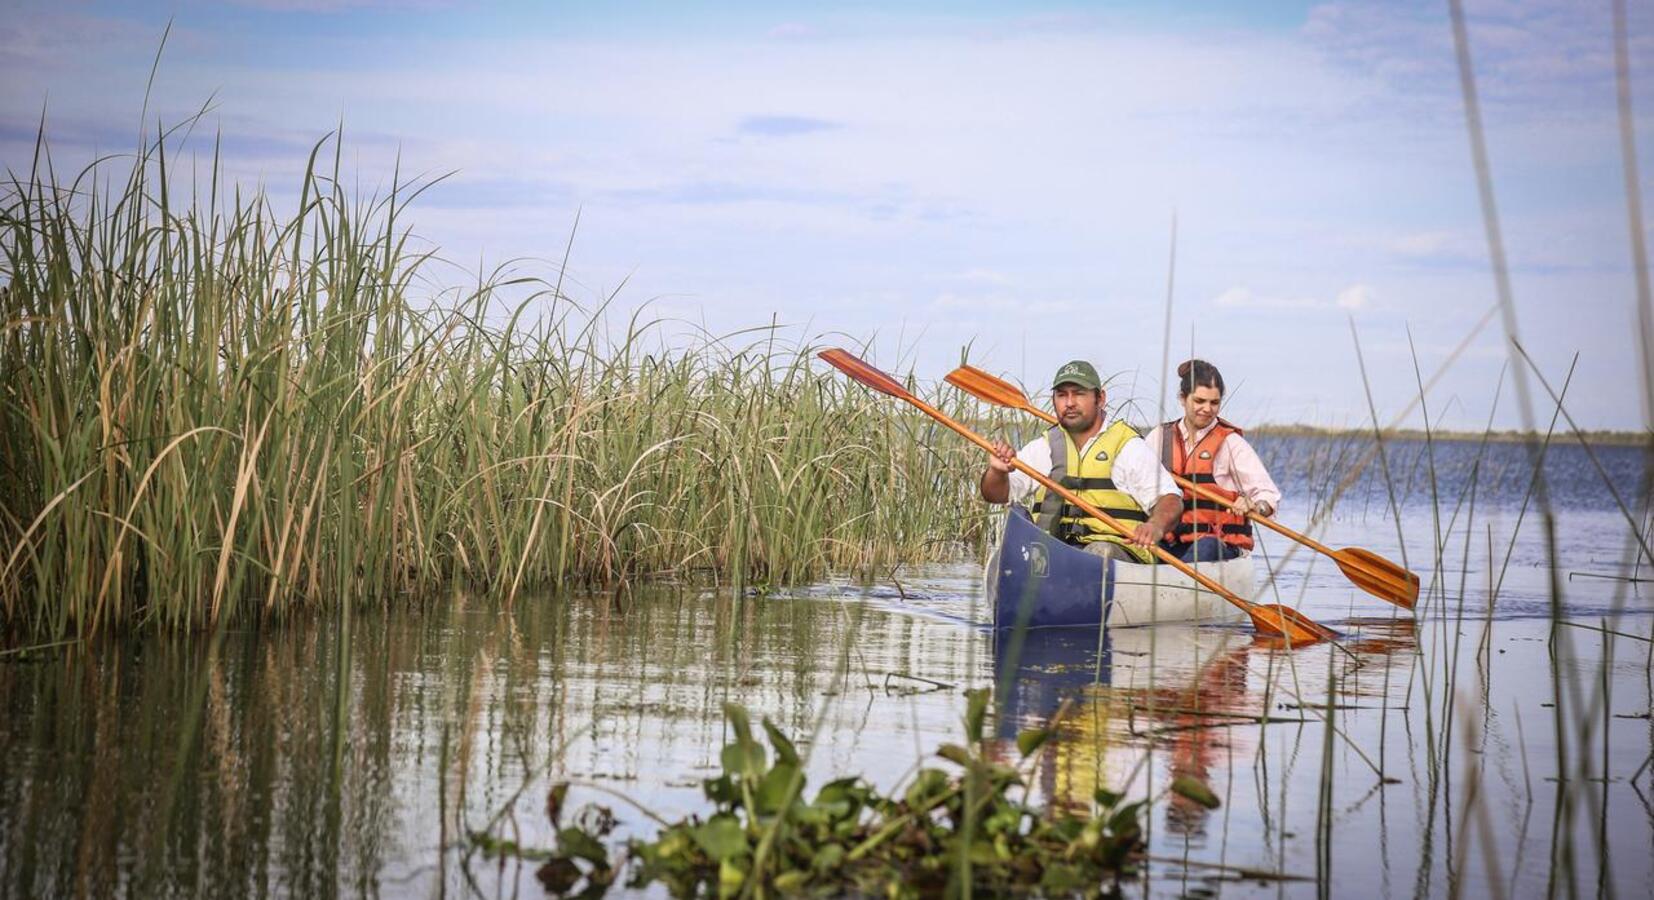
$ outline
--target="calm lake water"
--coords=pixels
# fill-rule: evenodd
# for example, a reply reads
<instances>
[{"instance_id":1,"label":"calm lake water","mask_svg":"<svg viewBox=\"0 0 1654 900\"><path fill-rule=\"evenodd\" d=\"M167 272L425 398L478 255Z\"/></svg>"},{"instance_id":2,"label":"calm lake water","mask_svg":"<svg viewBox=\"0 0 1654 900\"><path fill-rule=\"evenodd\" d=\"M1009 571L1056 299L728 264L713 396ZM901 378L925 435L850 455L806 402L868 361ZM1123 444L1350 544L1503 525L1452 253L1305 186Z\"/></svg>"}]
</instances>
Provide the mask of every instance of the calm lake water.
<instances>
[{"instance_id":1,"label":"calm lake water","mask_svg":"<svg viewBox=\"0 0 1654 900\"><path fill-rule=\"evenodd\" d=\"M1553 446L1545 468L1556 543L1554 569L1537 498L1522 512L1531 472L1522 446L1405 443L1387 447L1391 484L1373 474L1331 506L1318 534L1330 546L1360 545L1410 565L1427 585L1418 620L1349 587L1335 567L1270 536L1257 556L1261 600L1286 602L1348 635L1336 644L1286 651L1237 628L1163 628L1038 635L1010 668L984 623L979 561L910 569L869 585L832 581L758 599L680 590L519 600L512 610L458 595L406 610L200 638L110 642L0 660L0 896L541 896L534 865L467 854L465 833L485 827L528 845L550 844L543 792L553 780L575 781L570 803L604 802L623 820L618 835L654 832L638 805L669 819L704 809L699 781L717 771L727 700L771 717L807 750L811 785L854 772L886 788L900 784L942 742L959 740L964 690L1008 679L995 727L999 752L1013 760L1015 732L1061 715L1058 741L1029 779L1048 803L1082 806L1097 785L1156 795L1178 774L1204 778L1224 801L1215 811L1163 799L1149 817L1152 864L1127 893L1161 896L1650 895L1654 888L1654 727L1651 723L1651 586L1595 576L1654 575L1633 565L1633 530L1593 464L1575 444ZM1290 496L1280 517L1295 527L1321 511L1363 447L1352 441L1281 439L1259 443ZM1640 450L1605 446L1598 458L1634 521L1647 523ZM1256 880L1218 866L1269 870L1303 880ZM1551 621L1553 580L1565 618Z\"/></svg>"}]
</instances>

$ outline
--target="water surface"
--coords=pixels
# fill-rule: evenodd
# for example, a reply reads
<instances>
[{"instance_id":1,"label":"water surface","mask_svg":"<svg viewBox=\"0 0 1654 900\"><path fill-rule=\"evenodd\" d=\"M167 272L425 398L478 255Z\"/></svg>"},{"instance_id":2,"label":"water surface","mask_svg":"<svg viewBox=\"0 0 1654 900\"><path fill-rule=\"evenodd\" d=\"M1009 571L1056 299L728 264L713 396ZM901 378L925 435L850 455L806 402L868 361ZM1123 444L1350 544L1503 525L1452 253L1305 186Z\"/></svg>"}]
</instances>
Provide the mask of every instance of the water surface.
<instances>
[{"instance_id":1,"label":"water surface","mask_svg":"<svg viewBox=\"0 0 1654 900\"><path fill-rule=\"evenodd\" d=\"M1633 531L1589 459L1554 448L1549 463L1554 552L1517 445L1394 446L1392 485L1363 481L1324 516L1320 537L1333 546L1357 544L1408 563L1426 579L1418 621L1349 587L1333 566L1270 536L1258 556L1261 599L1286 602L1348 633L1338 644L1287 651L1236 627L1042 633L1013 661L987 630L975 560L906 570L864 585L842 578L764 598L667 587L608 596L526 597L510 608L458 594L408 608L200 638L102 642L0 661L0 896L540 895L533 864L489 860L467 850L466 833L483 827L531 846L550 843L543 793L552 781L574 781L573 801L612 805L625 835L653 833L649 813L670 818L704 810L699 781L717 771L725 702L741 702L798 737L813 785L850 772L894 788L942 742L959 740L964 689L1003 683L993 751L1012 761L1018 729L1055 723L1060 737L1030 771L1029 784L1043 802L1082 808L1097 785L1157 796L1177 774L1205 779L1224 801L1216 811L1164 798L1149 816L1152 862L1131 894L1535 895L1572 892L1645 897L1654 883L1654 727L1650 723L1650 586L1591 576L1648 573L1628 552ZM1296 525L1325 508L1338 446L1264 443L1289 496L1282 519ZM1647 513L1638 451L1611 447L1601 453L1633 519ZM1303 878L1258 881L1233 866ZM1418 488L1434 461L1437 490Z\"/></svg>"}]
</instances>

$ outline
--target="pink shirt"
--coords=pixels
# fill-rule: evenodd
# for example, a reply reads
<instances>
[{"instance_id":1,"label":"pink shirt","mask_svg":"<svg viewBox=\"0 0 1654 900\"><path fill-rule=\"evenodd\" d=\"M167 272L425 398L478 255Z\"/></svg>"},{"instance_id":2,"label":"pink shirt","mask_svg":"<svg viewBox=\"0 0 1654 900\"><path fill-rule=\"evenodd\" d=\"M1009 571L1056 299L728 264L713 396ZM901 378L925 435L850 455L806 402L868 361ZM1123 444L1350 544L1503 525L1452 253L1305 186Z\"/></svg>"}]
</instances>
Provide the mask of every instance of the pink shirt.
<instances>
[{"instance_id":1,"label":"pink shirt","mask_svg":"<svg viewBox=\"0 0 1654 900\"><path fill-rule=\"evenodd\" d=\"M1281 493L1256 452L1240 434L1231 434L1219 447L1212 460L1214 480L1218 486L1246 497L1254 503L1266 503L1273 509L1279 509ZM1186 434L1186 422L1180 418L1176 424L1177 437L1183 440L1185 450L1188 454L1217 424L1216 420L1191 438ZM1144 440L1158 457L1163 459L1161 440L1163 426L1155 426Z\"/></svg>"}]
</instances>

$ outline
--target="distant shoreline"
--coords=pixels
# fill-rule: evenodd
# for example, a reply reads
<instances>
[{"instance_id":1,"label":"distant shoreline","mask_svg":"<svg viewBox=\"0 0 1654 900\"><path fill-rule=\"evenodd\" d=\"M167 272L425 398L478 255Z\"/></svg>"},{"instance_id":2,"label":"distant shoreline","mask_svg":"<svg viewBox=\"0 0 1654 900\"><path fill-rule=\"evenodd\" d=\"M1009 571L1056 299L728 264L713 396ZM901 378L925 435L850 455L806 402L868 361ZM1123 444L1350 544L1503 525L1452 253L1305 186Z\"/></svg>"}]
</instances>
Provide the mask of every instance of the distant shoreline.
<instances>
[{"instance_id":1,"label":"distant shoreline","mask_svg":"<svg viewBox=\"0 0 1654 900\"><path fill-rule=\"evenodd\" d=\"M1341 438L1371 436L1372 429L1335 428L1296 424L1281 425L1266 424L1246 428L1247 435L1265 437L1306 437ZM1497 443L1522 443L1526 436L1525 432L1514 430L1479 432L1442 430L1430 432L1428 436L1431 440L1476 442L1484 439ZM1654 435L1633 431L1584 431L1583 436L1588 443L1595 445L1640 446L1654 439ZM1424 440L1427 436L1425 430L1413 428L1384 430L1385 439L1410 440ZM1572 431L1559 427L1551 436L1552 442L1563 441L1574 443L1577 439ZM1543 441L1544 436L1543 431L1534 436Z\"/></svg>"}]
</instances>

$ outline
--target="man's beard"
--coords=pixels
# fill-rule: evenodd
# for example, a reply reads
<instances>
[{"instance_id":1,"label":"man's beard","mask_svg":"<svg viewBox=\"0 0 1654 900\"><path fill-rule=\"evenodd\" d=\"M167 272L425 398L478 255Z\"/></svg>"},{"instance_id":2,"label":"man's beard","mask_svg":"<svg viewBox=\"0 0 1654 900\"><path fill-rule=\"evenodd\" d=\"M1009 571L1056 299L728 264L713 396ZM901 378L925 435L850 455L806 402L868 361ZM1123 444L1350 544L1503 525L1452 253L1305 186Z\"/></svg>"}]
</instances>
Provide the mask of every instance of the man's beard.
<instances>
[{"instance_id":1,"label":"man's beard","mask_svg":"<svg viewBox=\"0 0 1654 900\"><path fill-rule=\"evenodd\" d=\"M1082 434L1091 429L1096 423L1099 414L1094 414L1080 423L1071 425L1065 420L1063 423L1063 428L1071 434L1077 435Z\"/></svg>"}]
</instances>

